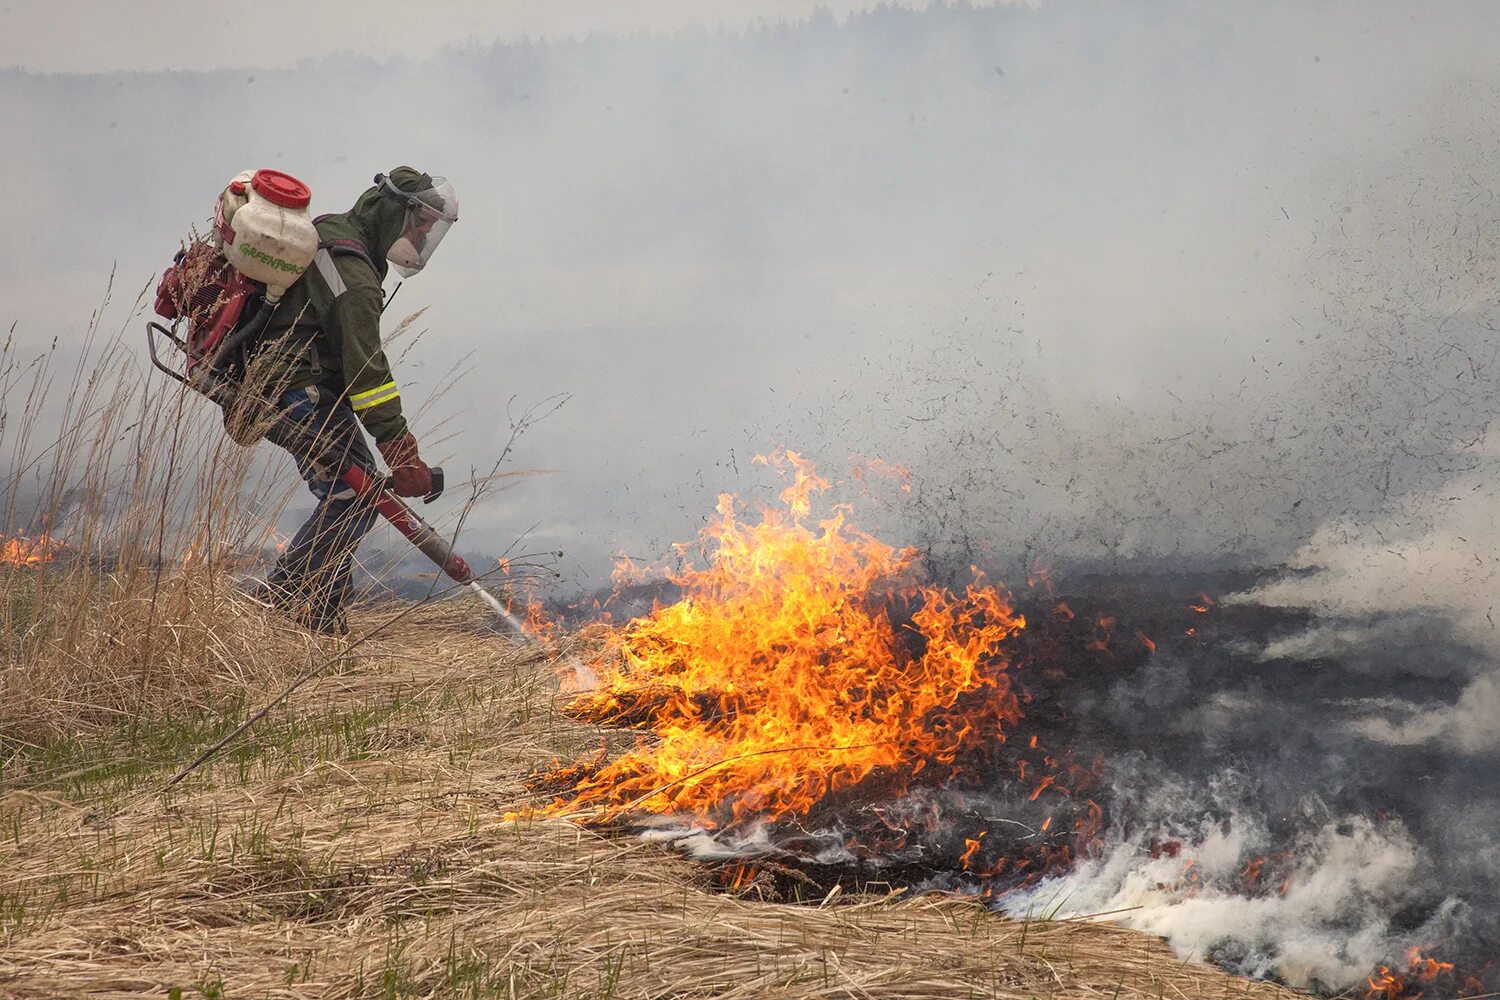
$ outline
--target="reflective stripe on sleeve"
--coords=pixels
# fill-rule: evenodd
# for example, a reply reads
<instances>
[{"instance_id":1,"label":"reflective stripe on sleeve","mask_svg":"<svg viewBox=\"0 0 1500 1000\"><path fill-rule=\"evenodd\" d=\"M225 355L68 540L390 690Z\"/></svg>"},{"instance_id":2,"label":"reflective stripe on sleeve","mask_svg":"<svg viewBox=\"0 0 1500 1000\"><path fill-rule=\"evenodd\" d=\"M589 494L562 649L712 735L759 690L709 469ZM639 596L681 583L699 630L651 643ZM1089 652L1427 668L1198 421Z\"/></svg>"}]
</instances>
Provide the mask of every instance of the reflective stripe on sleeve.
<instances>
[{"instance_id":1,"label":"reflective stripe on sleeve","mask_svg":"<svg viewBox=\"0 0 1500 1000\"><path fill-rule=\"evenodd\" d=\"M399 392L395 382L391 381L373 389L352 395L349 400L354 411L361 411L381 404L399 398Z\"/></svg>"},{"instance_id":2,"label":"reflective stripe on sleeve","mask_svg":"<svg viewBox=\"0 0 1500 1000\"><path fill-rule=\"evenodd\" d=\"M331 255L327 249L320 249L314 258L314 262L320 274L331 289L332 295L336 298L340 296L347 290L347 286L339 273Z\"/></svg>"}]
</instances>

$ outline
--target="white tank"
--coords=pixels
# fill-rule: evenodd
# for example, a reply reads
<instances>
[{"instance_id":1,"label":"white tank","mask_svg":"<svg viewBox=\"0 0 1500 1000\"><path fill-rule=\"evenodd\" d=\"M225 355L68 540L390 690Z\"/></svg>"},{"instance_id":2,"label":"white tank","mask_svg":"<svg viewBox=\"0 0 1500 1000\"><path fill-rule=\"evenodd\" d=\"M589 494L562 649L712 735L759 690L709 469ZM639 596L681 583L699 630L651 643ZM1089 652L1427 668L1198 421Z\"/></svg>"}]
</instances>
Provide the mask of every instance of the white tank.
<instances>
[{"instance_id":1,"label":"white tank","mask_svg":"<svg viewBox=\"0 0 1500 1000\"><path fill-rule=\"evenodd\" d=\"M220 209L227 232L222 230L224 255L236 270L247 277L267 285L267 300L275 302L312 262L317 251L319 239L307 209L312 194L305 184L285 173L262 169L251 174L247 183L239 175L221 196Z\"/></svg>"}]
</instances>

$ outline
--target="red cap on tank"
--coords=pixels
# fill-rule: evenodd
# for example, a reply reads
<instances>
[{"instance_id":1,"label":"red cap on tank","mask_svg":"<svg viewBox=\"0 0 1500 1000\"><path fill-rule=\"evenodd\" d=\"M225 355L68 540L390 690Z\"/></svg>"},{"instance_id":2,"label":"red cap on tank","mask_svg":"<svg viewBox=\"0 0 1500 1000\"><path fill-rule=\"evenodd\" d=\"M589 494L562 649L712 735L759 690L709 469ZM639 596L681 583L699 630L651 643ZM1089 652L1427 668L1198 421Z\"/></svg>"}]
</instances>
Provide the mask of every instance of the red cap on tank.
<instances>
[{"instance_id":1,"label":"red cap on tank","mask_svg":"<svg viewBox=\"0 0 1500 1000\"><path fill-rule=\"evenodd\" d=\"M278 206L295 209L304 208L310 203L311 195L310 189L301 181L285 173L270 169L262 169L255 172L251 180L251 185L257 193Z\"/></svg>"}]
</instances>

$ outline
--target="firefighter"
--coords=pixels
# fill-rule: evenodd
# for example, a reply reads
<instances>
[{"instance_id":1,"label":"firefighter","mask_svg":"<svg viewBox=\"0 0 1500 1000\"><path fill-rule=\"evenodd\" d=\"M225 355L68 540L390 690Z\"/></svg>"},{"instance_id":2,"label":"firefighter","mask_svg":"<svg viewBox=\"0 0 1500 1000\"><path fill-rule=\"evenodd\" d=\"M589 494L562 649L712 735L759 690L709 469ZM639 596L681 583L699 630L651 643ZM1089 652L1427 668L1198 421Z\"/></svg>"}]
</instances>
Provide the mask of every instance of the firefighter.
<instances>
[{"instance_id":1,"label":"firefighter","mask_svg":"<svg viewBox=\"0 0 1500 1000\"><path fill-rule=\"evenodd\" d=\"M372 471L377 469L363 433L368 432L388 467L394 492L409 498L432 493L433 477L404 418L400 390L381 345L379 323L383 305L382 283L391 265L405 278L422 270L457 215L457 201L450 183L403 165L378 176L349 211L315 219L320 242L314 262L281 300L261 342L275 346L256 360L255 368L264 371L268 358L274 366L280 411L314 431L317 443L312 454L292 452L299 472L318 504L283 552L256 596L312 631L336 636L347 631L344 610L350 591L354 549L379 517L373 505L335 477L353 461Z\"/></svg>"}]
</instances>

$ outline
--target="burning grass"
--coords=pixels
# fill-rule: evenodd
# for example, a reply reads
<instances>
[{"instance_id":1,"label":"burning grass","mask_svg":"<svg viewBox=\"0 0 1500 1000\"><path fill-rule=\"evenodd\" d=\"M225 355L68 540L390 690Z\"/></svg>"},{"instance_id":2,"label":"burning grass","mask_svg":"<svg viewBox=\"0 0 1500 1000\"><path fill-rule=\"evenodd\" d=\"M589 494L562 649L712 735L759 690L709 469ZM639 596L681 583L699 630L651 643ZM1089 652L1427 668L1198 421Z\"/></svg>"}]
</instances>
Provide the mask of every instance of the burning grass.
<instances>
[{"instance_id":1,"label":"burning grass","mask_svg":"<svg viewBox=\"0 0 1500 1000\"><path fill-rule=\"evenodd\" d=\"M1085 922L1010 922L960 898L912 898L865 880L833 892L792 867L695 864L662 846L536 817L544 804L527 781L559 760L583 759L602 742L617 757L629 739L564 716L548 656L481 633L486 610L463 601L356 613L354 636L375 635L352 650L279 626L234 594L230 579L269 517L237 515L238 470L210 434L195 439L170 399L143 399L119 385L64 418L63 446L23 447L8 497L13 512L44 451L48 471L34 476L33 519L7 522L10 559L0 569L0 995L19 997L658 997L717 996L1048 997L1275 996L1279 991L1172 960L1160 942ZM228 751L165 794L165 780L313 660L333 655L330 671L292 696ZM109 446L149 402L163 417L136 436L137 462L123 466ZM599 637L556 640L577 650ZM74 383L107 388L103 374ZM378 631L399 613L401 628Z\"/></svg>"},{"instance_id":2,"label":"burning grass","mask_svg":"<svg viewBox=\"0 0 1500 1000\"><path fill-rule=\"evenodd\" d=\"M720 497L718 521L707 531L714 550L711 565L673 575L685 597L623 627L610 652L620 663L604 675L602 687L575 700L573 711L599 722L644 714L660 742L616 759L578 786L565 808L599 807L601 816L628 809L688 814L711 826L805 814L826 797L852 788L878 770L904 769L915 761L947 767L972 743L1004 741L1008 727L1023 714L1009 681L1002 643L1025 625L1000 592L978 580L961 595L916 581L913 550L898 550L847 528L842 508L814 529L807 525L812 495L829 487L810 465L791 452L784 457L795 478L782 495L785 510L768 510L757 524L741 522L730 497ZM898 625L890 606L910 601L899 613L908 622ZM971 698L962 717L955 712L960 694Z\"/></svg>"},{"instance_id":3,"label":"burning grass","mask_svg":"<svg viewBox=\"0 0 1500 1000\"><path fill-rule=\"evenodd\" d=\"M534 787L561 792L547 810L595 823L643 825L711 854L780 855L802 865L840 862L895 872L914 882L922 872L959 874L975 892L999 893L1063 869L1098 835L1103 812L1087 795L1097 776L1098 763L1081 764L1028 729L1023 706L1040 680L1032 657L1017 658L1028 623L1006 593L978 574L960 593L924 580L915 550L893 548L851 527L844 505L813 521L813 500L831 485L795 453L768 458L788 479L780 504L746 520L731 497L720 497L719 516L703 533L706 563L669 574L681 598L633 620L609 635L595 667L600 684L571 701L568 712L587 722L635 725L650 734L631 750L560 767L539 778Z\"/></svg>"}]
</instances>

